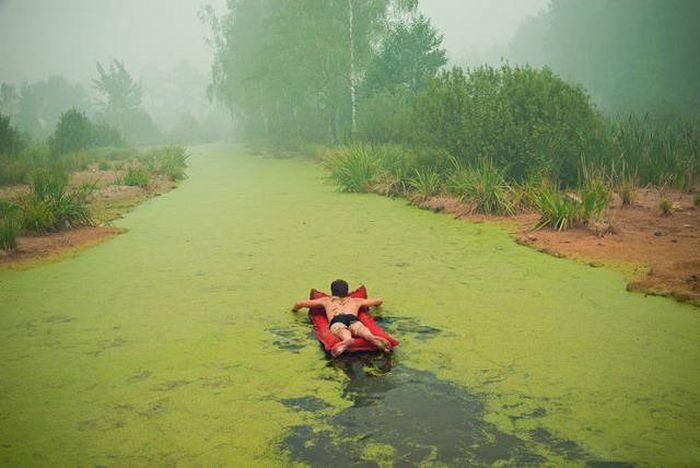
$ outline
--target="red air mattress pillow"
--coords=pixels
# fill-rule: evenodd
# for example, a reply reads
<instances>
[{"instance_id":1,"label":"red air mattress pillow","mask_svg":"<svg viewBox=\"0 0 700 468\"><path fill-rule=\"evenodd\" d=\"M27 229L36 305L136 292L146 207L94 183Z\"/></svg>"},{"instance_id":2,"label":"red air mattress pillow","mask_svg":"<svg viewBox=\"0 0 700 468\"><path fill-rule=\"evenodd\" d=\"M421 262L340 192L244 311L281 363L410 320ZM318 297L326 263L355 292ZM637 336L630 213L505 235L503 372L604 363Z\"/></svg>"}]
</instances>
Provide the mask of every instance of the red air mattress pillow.
<instances>
[{"instance_id":1,"label":"red air mattress pillow","mask_svg":"<svg viewBox=\"0 0 700 468\"><path fill-rule=\"evenodd\" d=\"M309 316L314 328L317 337L324 347L327 352L340 341L336 336L331 333L328 327L329 323L326 316L324 308L313 308L309 310ZM384 338L390 343L392 347L397 346L398 342L378 326L374 321L369 313L367 307L364 307L359 310L358 316L359 320L369 329L372 334ZM377 347L365 340L360 338L356 338L354 343L345 352L370 351L376 351ZM367 292L365 286L361 286L347 295L356 298L367 298ZM311 300L330 296L313 288L310 293Z\"/></svg>"}]
</instances>

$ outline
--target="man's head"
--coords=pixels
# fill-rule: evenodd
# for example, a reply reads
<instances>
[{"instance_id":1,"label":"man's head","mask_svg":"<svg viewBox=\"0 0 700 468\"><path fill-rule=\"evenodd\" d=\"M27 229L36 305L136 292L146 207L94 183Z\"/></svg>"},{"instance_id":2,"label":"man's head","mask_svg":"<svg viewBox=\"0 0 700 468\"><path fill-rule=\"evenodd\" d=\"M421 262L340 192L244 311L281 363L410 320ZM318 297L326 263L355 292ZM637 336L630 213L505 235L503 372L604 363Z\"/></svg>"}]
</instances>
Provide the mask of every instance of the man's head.
<instances>
[{"instance_id":1,"label":"man's head","mask_svg":"<svg viewBox=\"0 0 700 468\"><path fill-rule=\"evenodd\" d=\"M333 296L342 297L346 297L348 294L348 283L342 279L338 279L331 283L331 292Z\"/></svg>"}]
</instances>

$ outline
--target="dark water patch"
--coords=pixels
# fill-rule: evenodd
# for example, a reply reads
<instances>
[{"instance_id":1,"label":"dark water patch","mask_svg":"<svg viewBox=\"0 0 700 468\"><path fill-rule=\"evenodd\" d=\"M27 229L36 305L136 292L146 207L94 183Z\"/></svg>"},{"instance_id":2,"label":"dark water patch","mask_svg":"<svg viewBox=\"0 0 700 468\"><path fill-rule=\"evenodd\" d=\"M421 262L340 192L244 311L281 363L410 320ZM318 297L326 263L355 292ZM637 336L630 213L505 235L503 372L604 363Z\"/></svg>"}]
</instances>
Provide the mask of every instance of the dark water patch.
<instances>
[{"instance_id":1,"label":"dark water patch","mask_svg":"<svg viewBox=\"0 0 700 468\"><path fill-rule=\"evenodd\" d=\"M286 406L299 410L310 412L320 411L329 407L329 405L324 401L318 398L311 396L306 396L306 397L283 399L279 401Z\"/></svg>"},{"instance_id":2,"label":"dark water patch","mask_svg":"<svg viewBox=\"0 0 700 468\"><path fill-rule=\"evenodd\" d=\"M625 462L613 461L591 461L586 463L587 466L594 468L631 468L635 466L634 464Z\"/></svg>"},{"instance_id":3,"label":"dark water patch","mask_svg":"<svg viewBox=\"0 0 700 468\"><path fill-rule=\"evenodd\" d=\"M413 335L414 338L418 340L426 340L434 337L438 334L445 332L440 329L425 325L416 320L416 319L404 317L387 317L377 316L375 320L383 326L391 335L400 336Z\"/></svg>"},{"instance_id":4,"label":"dark water patch","mask_svg":"<svg viewBox=\"0 0 700 468\"><path fill-rule=\"evenodd\" d=\"M104 352L114 348L118 348L127 342L122 337L115 337L115 338L99 340L97 349L85 353L96 357L100 356Z\"/></svg>"},{"instance_id":5,"label":"dark water patch","mask_svg":"<svg viewBox=\"0 0 700 468\"><path fill-rule=\"evenodd\" d=\"M511 415L507 416L512 420L510 421L516 422L520 420L544 417L547 413L544 408L538 407L532 411L516 415Z\"/></svg>"},{"instance_id":6,"label":"dark water patch","mask_svg":"<svg viewBox=\"0 0 700 468\"><path fill-rule=\"evenodd\" d=\"M172 380L174 381L169 381L161 383L151 387L152 390L159 391L170 391L187 385L192 382L185 380Z\"/></svg>"},{"instance_id":7,"label":"dark water patch","mask_svg":"<svg viewBox=\"0 0 700 468\"><path fill-rule=\"evenodd\" d=\"M68 323L73 321L75 319L72 317L61 315L51 315L46 317L45 317L41 320L45 323L57 324L64 323Z\"/></svg>"},{"instance_id":8,"label":"dark water patch","mask_svg":"<svg viewBox=\"0 0 700 468\"><path fill-rule=\"evenodd\" d=\"M152 372L147 370L142 369L127 378L127 383L135 383L140 382L149 378L152 374Z\"/></svg>"},{"instance_id":9,"label":"dark water patch","mask_svg":"<svg viewBox=\"0 0 700 468\"><path fill-rule=\"evenodd\" d=\"M586 453L579 445L572 441L564 439L555 436L545 428L539 427L529 432L532 439L549 447L553 452L570 460L580 460L585 458Z\"/></svg>"},{"instance_id":10,"label":"dark water patch","mask_svg":"<svg viewBox=\"0 0 700 468\"><path fill-rule=\"evenodd\" d=\"M308 339L308 335L305 337L298 329L290 328L269 328L265 330L274 335L273 345L282 350L290 351L294 353L297 353L306 346ZM316 338L312 331L311 337Z\"/></svg>"},{"instance_id":11,"label":"dark water patch","mask_svg":"<svg viewBox=\"0 0 700 468\"><path fill-rule=\"evenodd\" d=\"M290 453L293 459L316 465L337 464L359 466L376 466L375 462L367 461L364 451L369 445L393 447L388 455L396 464L445 463L453 465L506 463L523 464L542 463L545 459L530 442L504 432L485 420L485 405L481 398L448 382L439 381L432 373L407 368L400 365L393 366L390 358L372 360L367 357L345 361L340 369L350 377L342 395L353 402L353 406L331 417L326 421L335 429L326 431L314 431L308 426L295 426L281 444Z\"/></svg>"}]
</instances>

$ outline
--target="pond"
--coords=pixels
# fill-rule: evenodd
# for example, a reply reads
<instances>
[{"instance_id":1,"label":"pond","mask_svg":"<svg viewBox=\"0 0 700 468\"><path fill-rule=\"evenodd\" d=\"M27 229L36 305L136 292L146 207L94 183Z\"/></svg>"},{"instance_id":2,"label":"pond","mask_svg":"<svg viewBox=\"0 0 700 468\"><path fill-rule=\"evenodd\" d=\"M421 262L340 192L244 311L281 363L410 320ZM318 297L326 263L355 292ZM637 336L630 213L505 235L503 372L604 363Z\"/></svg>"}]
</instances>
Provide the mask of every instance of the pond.
<instances>
[{"instance_id":1,"label":"pond","mask_svg":"<svg viewBox=\"0 0 700 468\"><path fill-rule=\"evenodd\" d=\"M189 179L174 191L145 203L117 223L130 232L61 261L19 271L0 270L0 464L11 464L245 464L333 463L379 466L426 464L627 463L691 462L700 460L700 314L697 308L667 299L626 292L624 278L614 272L548 256L515 244L501 227L461 221L408 206L401 200L339 193L325 181L322 169L303 159L272 159L220 144L194 147ZM375 312L380 322L402 342L390 357L368 355L329 361L314 339L305 314L289 312L290 304L339 277L383 297L386 304Z\"/></svg>"}]
</instances>

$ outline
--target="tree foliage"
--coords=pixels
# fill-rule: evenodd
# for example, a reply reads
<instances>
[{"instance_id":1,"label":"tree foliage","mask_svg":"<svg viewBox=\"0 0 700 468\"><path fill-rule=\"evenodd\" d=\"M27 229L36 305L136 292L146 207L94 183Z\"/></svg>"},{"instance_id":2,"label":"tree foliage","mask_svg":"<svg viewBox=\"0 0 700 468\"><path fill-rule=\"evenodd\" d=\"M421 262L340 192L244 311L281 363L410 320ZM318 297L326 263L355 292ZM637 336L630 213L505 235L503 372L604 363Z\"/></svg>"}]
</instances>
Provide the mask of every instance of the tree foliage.
<instances>
[{"instance_id":1,"label":"tree foliage","mask_svg":"<svg viewBox=\"0 0 700 468\"><path fill-rule=\"evenodd\" d=\"M512 42L511 55L517 60L523 60L535 66L548 65L566 79L580 83L589 89L596 101L612 112L647 111L657 107L673 107L685 113L700 114L700 29L697 22L700 17L700 2L695 0L553 0L545 12L523 24Z\"/></svg>"},{"instance_id":2,"label":"tree foliage","mask_svg":"<svg viewBox=\"0 0 700 468\"><path fill-rule=\"evenodd\" d=\"M228 0L229 15L221 17L206 15L213 29L216 55L213 71L212 95L225 104L235 117L241 131L247 137L271 142L293 144L308 141L331 143L348 139L353 133L354 115L356 111L355 96L359 82L374 54L374 46L385 27L389 7L414 8L415 2L380 0Z\"/></svg>"},{"instance_id":3,"label":"tree foliage","mask_svg":"<svg viewBox=\"0 0 700 468\"><path fill-rule=\"evenodd\" d=\"M124 144L122 137L117 130L104 123L92 123L83 111L73 108L61 114L59 121L53 134L49 139L49 146L53 154L59 155L71 152L79 151L93 147L112 146L120 146Z\"/></svg>"},{"instance_id":4,"label":"tree foliage","mask_svg":"<svg viewBox=\"0 0 700 468\"><path fill-rule=\"evenodd\" d=\"M13 155L18 153L25 145L24 139L20 131L14 127L11 123L9 115L4 115L0 112L0 155Z\"/></svg>"},{"instance_id":5,"label":"tree foliage","mask_svg":"<svg viewBox=\"0 0 700 468\"><path fill-rule=\"evenodd\" d=\"M426 80L435 75L439 69L447 63L447 56L445 51L442 47L443 36L431 25L430 20L422 15L418 15L407 21L400 21L390 24L386 35L383 39L378 52L371 60L364 81L364 92L369 95L384 91L393 93L399 88L405 88L414 91L421 89L424 85Z\"/></svg>"},{"instance_id":6,"label":"tree foliage","mask_svg":"<svg viewBox=\"0 0 700 468\"><path fill-rule=\"evenodd\" d=\"M533 173L546 172L565 183L572 183L576 178L582 155L593 155L603 131L603 119L591 104L587 95L580 87L570 85L547 69L505 66L498 68L483 66L465 73L458 68L442 72L416 98L413 104L416 143L446 150L460 161L471 165L485 158L505 169L508 178L522 180Z\"/></svg>"},{"instance_id":7,"label":"tree foliage","mask_svg":"<svg viewBox=\"0 0 700 468\"><path fill-rule=\"evenodd\" d=\"M156 141L159 137L159 131L152 119L143 108L142 101L143 93L140 85L130 74L123 63L118 60L113 59L106 68L99 61L96 66L98 74L97 78L93 80L93 84L100 97L98 104L100 109L99 118L119 130L128 139L137 143L150 143Z\"/></svg>"}]
</instances>

